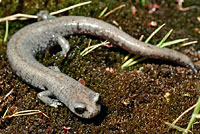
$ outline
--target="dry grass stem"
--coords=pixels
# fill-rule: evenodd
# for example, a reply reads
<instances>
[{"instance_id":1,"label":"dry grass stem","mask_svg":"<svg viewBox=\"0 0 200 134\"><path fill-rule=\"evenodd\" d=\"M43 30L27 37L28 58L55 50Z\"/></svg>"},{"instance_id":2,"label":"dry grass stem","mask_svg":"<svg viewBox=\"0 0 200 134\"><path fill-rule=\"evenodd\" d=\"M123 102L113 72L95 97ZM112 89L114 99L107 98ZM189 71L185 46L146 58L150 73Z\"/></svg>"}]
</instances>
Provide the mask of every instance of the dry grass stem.
<instances>
[{"instance_id":1,"label":"dry grass stem","mask_svg":"<svg viewBox=\"0 0 200 134\"><path fill-rule=\"evenodd\" d=\"M74 8L82 6L88 4L89 4L93 1L88 1L86 2L80 3L66 8L53 12L50 13L50 15L53 15L61 13Z\"/></svg>"},{"instance_id":2,"label":"dry grass stem","mask_svg":"<svg viewBox=\"0 0 200 134\"><path fill-rule=\"evenodd\" d=\"M191 110L196 107L197 104L195 104L189 108L180 115L172 124L175 125L178 121L179 120L187 113Z\"/></svg>"},{"instance_id":3,"label":"dry grass stem","mask_svg":"<svg viewBox=\"0 0 200 134\"><path fill-rule=\"evenodd\" d=\"M117 7L105 14L103 17L105 17L111 14L117 10L121 9L121 8L125 7L125 5L121 5Z\"/></svg>"},{"instance_id":4,"label":"dry grass stem","mask_svg":"<svg viewBox=\"0 0 200 134\"><path fill-rule=\"evenodd\" d=\"M191 6L189 7L184 7L186 8L181 7L177 8L181 11L187 11L191 9L200 8L196 6Z\"/></svg>"},{"instance_id":5,"label":"dry grass stem","mask_svg":"<svg viewBox=\"0 0 200 134\"><path fill-rule=\"evenodd\" d=\"M0 18L0 22L6 21L7 20L12 21L10 20L15 20L21 18L25 19L25 18L29 19L27 18L32 18L37 19L37 16L35 15L30 15L18 13L4 18Z\"/></svg>"},{"instance_id":6,"label":"dry grass stem","mask_svg":"<svg viewBox=\"0 0 200 134\"><path fill-rule=\"evenodd\" d=\"M13 91L13 89L11 89L4 97L3 99L5 100Z\"/></svg>"},{"instance_id":7,"label":"dry grass stem","mask_svg":"<svg viewBox=\"0 0 200 134\"><path fill-rule=\"evenodd\" d=\"M46 117L49 118L47 115L39 110L24 110L26 111L21 111L17 112L12 115L5 116L4 114L4 118L3 116L0 120L4 119L9 118L20 116L30 115L37 114L42 114Z\"/></svg>"}]
</instances>

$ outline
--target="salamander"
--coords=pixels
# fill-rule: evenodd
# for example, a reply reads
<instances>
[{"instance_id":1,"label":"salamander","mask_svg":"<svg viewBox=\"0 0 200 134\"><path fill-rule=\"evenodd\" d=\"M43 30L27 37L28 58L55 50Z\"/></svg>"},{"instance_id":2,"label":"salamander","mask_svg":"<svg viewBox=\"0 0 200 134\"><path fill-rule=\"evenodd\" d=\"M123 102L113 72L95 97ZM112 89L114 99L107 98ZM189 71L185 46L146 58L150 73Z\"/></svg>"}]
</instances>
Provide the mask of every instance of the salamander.
<instances>
[{"instance_id":1,"label":"salamander","mask_svg":"<svg viewBox=\"0 0 200 134\"><path fill-rule=\"evenodd\" d=\"M58 107L59 105L64 104L74 113L80 117L88 119L94 117L100 113L101 109L99 101L99 93L93 91L67 75L60 72L58 68L52 67L46 67L40 63L35 59L36 54L43 52L48 48L53 46L57 44L61 45L62 50L61 52L65 57L69 50L70 46L67 41L64 37L75 34L86 34L99 37L109 41L114 44L131 53L149 58L170 61L178 64L184 66L191 68L194 72L198 72L197 71L191 59L187 56L177 51L171 49L165 48L160 48L153 45L142 42L132 37L126 33L114 26L101 20L93 18L80 16L65 16L61 17L48 19L31 24L21 29L12 36L7 45L7 52L8 60L11 66L11 67L18 76L28 83L39 89L44 90L38 94L38 98L46 104L54 107ZM57 99L51 99L53 95Z\"/></svg>"}]
</instances>

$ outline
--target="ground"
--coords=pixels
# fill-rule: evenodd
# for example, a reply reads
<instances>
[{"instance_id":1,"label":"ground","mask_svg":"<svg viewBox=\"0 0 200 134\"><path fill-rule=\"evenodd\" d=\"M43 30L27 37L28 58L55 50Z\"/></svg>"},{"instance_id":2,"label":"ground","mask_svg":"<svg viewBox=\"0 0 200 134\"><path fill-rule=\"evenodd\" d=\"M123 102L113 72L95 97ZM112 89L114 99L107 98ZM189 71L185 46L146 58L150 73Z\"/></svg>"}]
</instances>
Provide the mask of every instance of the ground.
<instances>
[{"instance_id":1,"label":"ground","mask_svg":"<svg viewBox=\"0 0 200 134\"><path fill-rule=\"evenodd\" d=\"M16 112L24 110L39 110L45 113L49 118L41 114L15 117L0 120L0 133L67 133L64 127L71 127L69 133L165 133L177 133L176 130L167 131L169 127L163 122L172 122L183 112L191 106L195 104L199 96L198 88L200 79L199 77L200 73L195 74L192 70L173 63L163 61L148 59L124 70L120 69L121 63L123 59L128 53L121 49L115 46L111 48L104 47L100 47L83 57L79 55L87 45L91 38L93 44L99 43L103 39L82 35L76 35L67 38L72 45L71 50L67 58L63 58L57 54L53 54L47 51L43 54L37 56L38 61L46 66L53 65L57 65L61 71L77 80L84 79L86 86L101 94L101 99L102 111L98 116L90 120L82 119L74 115L68 108L64 107L54 108L47 106L38 99L37 95L40 91L29 85L16 76L9 65L6 54L6 48L7 42L3 42L5 30L5 22L1 22L0 25L0 114L1 118L8 108L7 115L11 115ZM187 38L191 41L195 40L199 41L200 37L198 30L200 27L200 22L196 19L200 13L200 9L193 9L186 11L178 11L176 1L165 2L165 1L149 0L146 7L134 1L108 1L110 0L98 1L94 0L91 4L73 9L57 16L72 15L80 15L98 18L99 14L107 6L109 11L120 5L124 4L127 6L101 19L112 24L115 20L122 29L133 37L138 38L142 35L146 37L152 33L156 28L148 26L148 22L155 21L160 25L166 22L166 26L152 39L150 43L155 44L160 41L165 34L171 29L175 30L168 40L172 40L182 38ZM35 14L42 9L53 11L67 7L84 1L79 0L73 1L66 0L48 1L38 1L30 2L26 0L22 1L11 1L2 1L0 4L0 17L8 16L17 13ZM200 48L199 43L179 49L181 52L189 56L197 66L200 59ZM36 21L32 19L24 21L9 21L9 33L8 40L21 28ZM176 125L186 128L192 113L190 110ZM156 3L160 6L159 10L151 14L148 13L150 5ZM200 1L189 0L184 2L184 7L195 5L200 6ZM200 131L200 123L193 124L192 132L196 133ZM131 10L131 5L135 5L137 9L137 13L133 14ZM4 97L10 90L14 90L5 100Z\"/></svg>"}]
</instances>

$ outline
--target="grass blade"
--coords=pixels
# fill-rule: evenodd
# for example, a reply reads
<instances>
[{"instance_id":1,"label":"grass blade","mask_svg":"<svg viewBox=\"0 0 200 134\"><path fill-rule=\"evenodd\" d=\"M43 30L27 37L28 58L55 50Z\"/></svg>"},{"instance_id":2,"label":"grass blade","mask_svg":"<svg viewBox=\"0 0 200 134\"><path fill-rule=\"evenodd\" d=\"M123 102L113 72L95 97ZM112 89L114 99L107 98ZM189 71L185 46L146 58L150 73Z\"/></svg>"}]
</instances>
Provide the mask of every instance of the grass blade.
<instances>
[{"instance_id":1,"label":"grass blade","mask_svg":"<svg viewBox=\"0 0 200 134\"><path fill-rule=\"evenodd\" d=\"M125 57L122 62L123 63L128 60L131 55L131 53L130 53L126 56Z\"/></svg>"},{"instance_id":2,"label":"grass blade","mask_svg":"<svg viewBox=\"0 0 200 134\"><path fill-rule=\"evenodd\" d=\"M135 55L135 56L126 61L121 67L122 68L124 68L132 65L129 65L140 56L139 55Z\"/></svg>"},{"instance_id":3,"label":"grass blade","mask_svg":"<svg viewBox=\"0 0 200 134\"><path fill-rule=\"evenodd\" d=\"M92 46L88 49L86 49L82 52L81 53L80 55L85 56L86 55L98 47L102 45L103 44L99 44Z\"/></svg>"},{"instance_id":4,"label":"grass blade","mask_svg":"<svg viewBox=\"0 0 200 134\"><path fill-rule=\"evenodd\" d=\"M164 123L172 128L177 129L177 130L182 132L185 133L186 133L186 130L185 129L175 125L168 122L166 122Z\"/></svg>"},{"instance_id":5,"label":"grass blade","mask_svg":"<svg viewBox=\"0 0 200 134\"><path fill-rule=\"evenodd\" d=\"M171 34L173 30L172 28L164 37L157 45L159 47L161 47L163 44Z\"/></svg>"},{"instance_id":6,"label":"grass blade","mask_svg":"<svg viewBox=\"0 0 200 134\"><path fill-rule=\"evenodd\" d=\"M136 56L126 61L121 67L121 68L125 68L135 64L146 59L147 58L142 58L135 61L134 60L140 56L136 55L134 55ZM166 25L164 24L163 24L155 30L145 41L145 43L148 43L153 36L163 27Z\"/></svg>"},{"instance_id":7,"label":"grass blade","mask_svg":"<svg viewBox=\"0 0 200 134\"><path fill-rule=\"evenodd\" d=\"M86 55L95 49L101 46L105 46L110 47L112 46L107 45L111 42L105 41L99 44L93 45L86 48L80 53L80 55L85 56Z\"/></svg>"},{"instance_id":8,"label":"grass blade","mask_svg":"<svg viewBox=\"0 0 200 134\"><path fill-rule=\"evenodd\" d=\"M143 57L139 59L134 61L133 59L133 62L129 63L128 65L123 67L124 68L131 66L140 62L148 58L145 57ZM136 55L136 56L140 57L137 55Z\"/></svg>"},{"instance_id":9,"label":"grass blade","mask_svg":"<svg viewBox=\"0 0 200 134\"><path fill-rule=\"evenodd\" d=\"M200 109L200 97L197 102L197 104L193 112L192 116L188 125L186 129L186 133L190 130L192 126L196 119L196 115L199 113Z\"/></svg>"},{"instance_id":10,"label":"grass blade","mask_svg":"<svg viewBox=\"0 0 200 134\"><path fill-rule=\"evenodd\" d=\"M145 43L148 43L153 36L159 31L160 31L160 30L164 25L165 27L165 22L164 24L157 28L145 41Z\"/></svg>"},{"instance_id":11,"label":"grass blade","mask_svg":"<svg viewBox=\"0 0 200 134\"><path fill-rule=\"evenodd\" d=\"M100 18L104 15L108 8L109 7L105 7L103 11L102 11L98 17L99 18Z\"/></svg>"},{"instance_id":12,"label":"grass blade","mask_svg":"<svg viewBox=\"0 0 200 134\"><path fill-rule=\"evenodd\" d=\"M4 39L4 44L6 42L8 37L9 25L8 20L6 20L6 29Z\"/></svg>"},{"instance_id":13,"label":"grass blade","mask_svg":"<svg viewBox=\"0 0 200 134\"><path fill-rule=\"evenodd\" d=\"M171 41L170 41L163 43L163 46L162 44L161 48L165 47L176 44L182 42L186 41L187 40L189 39L187 38L183 38L185 39L179 39Z\"/></svg>"},{"instance_id":14,"label":"grass blade","mask_svg":"<svg viewBox=\"0 0 200 134\"><path fill-rule=\"evenodd\" d=\"M188 42L180 45L172 48L173 49L180 49L181 47L185 47L185 46L197 43L197 41L190 41L192 42Z\"/></svg>"}]
</instances>

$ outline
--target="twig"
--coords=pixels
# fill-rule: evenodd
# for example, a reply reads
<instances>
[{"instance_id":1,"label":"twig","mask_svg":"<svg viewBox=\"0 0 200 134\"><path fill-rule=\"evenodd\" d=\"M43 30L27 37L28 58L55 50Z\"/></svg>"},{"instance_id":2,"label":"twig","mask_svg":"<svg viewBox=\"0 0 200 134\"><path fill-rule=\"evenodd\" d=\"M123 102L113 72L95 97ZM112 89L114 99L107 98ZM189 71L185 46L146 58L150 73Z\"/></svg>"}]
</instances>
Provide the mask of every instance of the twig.
<instances>
[{"instance_id":1,"label":"twig","mask_svg":"<svg viewBox=\"0 0 200 134\"><path fill-rule=\"evenodd\" d=\"M120 8L125 7L125 5L121 5L117 7L105 14L103 17L105 17L109 15L117 10L122 9Z\"/></svg>"}]
</instances>

